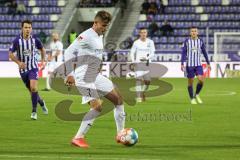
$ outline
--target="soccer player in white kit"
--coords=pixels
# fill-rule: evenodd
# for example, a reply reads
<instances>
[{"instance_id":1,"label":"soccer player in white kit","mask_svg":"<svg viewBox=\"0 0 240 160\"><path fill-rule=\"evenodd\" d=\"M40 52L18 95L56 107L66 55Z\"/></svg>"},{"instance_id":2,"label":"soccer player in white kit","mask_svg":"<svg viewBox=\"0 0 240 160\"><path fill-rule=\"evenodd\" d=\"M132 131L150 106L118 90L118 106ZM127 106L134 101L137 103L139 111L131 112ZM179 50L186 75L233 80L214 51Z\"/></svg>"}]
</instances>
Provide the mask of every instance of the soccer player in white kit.
<instances>
[{"instance_id":1,"label":"soccer player in white kit","mask_svg":"<svg viewBox=\"0 0 240 160\"><path fill-rule=\"evenodd\" d=\"M77 55L84 58L76 62L78 63L85 64L78 67L67 76L65 83L68 85L76 85L76 86L82 95L82 103L88 103L91 108L88 113L84 116L79 129L75 136L72 140L71 143L77 147L88 148L89 146L85 139L85 135L93 124L96 117L100 115L102 109L102 105L101 96L105 97L109 100L115 105L114 112L114 116L116 123L117 133L124 129L125 121L125 115L123 102L122 98L115 88L112 82L107 78L99 74L99 69L101 64L95 63L94 59L91 59L91 57L97 57L101 58L103 51L103 36L111 20L111 16L108 12L104 11L100 11L95 15L93 26L80 34L76 40L65 50L65 57L66 70L69 70L70 67L72 71L73 66L66 63L70 61ZM96 72L96 79L88 80L92 78L86 79L86 77L94 77ZM117 143L120 139L116 136ZM104 92L105 94L98 92L100 91Z\"/></svg>"},{"instance_id":2,"label":"soccer player in white kit","mask_svg":"<svg viewBox=\"0 0 240 160\"><path fill-rule=\"evenodd\" d=\"M48 56L48 62L47 66L48 72L46 79L46 89L44 90L49 91L51 89L50 84L50 77L51 73L53 73L56 68L62 63L63 63L63 45L61 41L59 39L59 34L57 33L53 33L52 36L52 42L50 44L50 48L51 52Z\"/></svg>"},{"instance_id":3,"label":"soccer player in white kit","mask_svg":"<svg viewBox=\"0 0 240 160\"><path fill-rule=\"evenodd\" d=\"M130 52L130 56L133 63L135 63L134 67L135 71L136 82L137 102L140 102L145 101L145 91L147 91L148 87L150 84L151 77L150 72L149 63L154 56L155 50L154 42L150 39L146 37L148 33L146 28L140 28L139 33L139 39L138 39L134 42Z\"/></svg>"}]
</instances>

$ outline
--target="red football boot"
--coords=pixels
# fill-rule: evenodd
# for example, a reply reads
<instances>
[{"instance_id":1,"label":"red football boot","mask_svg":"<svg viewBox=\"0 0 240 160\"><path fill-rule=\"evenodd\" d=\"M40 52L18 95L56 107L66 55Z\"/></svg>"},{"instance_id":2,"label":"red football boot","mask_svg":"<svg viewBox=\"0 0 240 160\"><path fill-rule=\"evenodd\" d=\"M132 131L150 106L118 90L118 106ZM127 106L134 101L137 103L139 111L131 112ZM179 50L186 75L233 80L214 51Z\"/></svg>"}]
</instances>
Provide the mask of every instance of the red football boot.
<instances>
[{"instance_id":1,"label":"red football boot","mask_svg":"<svg viewBox=\"0 0 240 160\"><path fill-rule=\"evenodd\" d=\"M89 146L85 139L83 138L73 138L71 144L72 142L72 145L83 148L88 148Z\"/></svg>"}]
</instances>

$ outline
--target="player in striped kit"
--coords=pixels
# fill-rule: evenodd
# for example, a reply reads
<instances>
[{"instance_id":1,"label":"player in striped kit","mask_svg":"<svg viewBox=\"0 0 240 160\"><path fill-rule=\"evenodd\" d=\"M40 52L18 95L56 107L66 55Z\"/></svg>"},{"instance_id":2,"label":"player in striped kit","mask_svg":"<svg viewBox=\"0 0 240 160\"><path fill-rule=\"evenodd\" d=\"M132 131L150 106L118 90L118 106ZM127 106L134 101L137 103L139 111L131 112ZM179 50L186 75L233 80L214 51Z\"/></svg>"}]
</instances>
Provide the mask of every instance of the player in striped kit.
<instances>
[{"instance_id":1,"label":"player in striped kit","mask_svg":"<svg viewBox=\"0 0 240 160\"><path fill-rule=\"evenodd\" d=\"M38 83L38 65L36 57L37 51L38 50L40 50L41 54L43 70L44 64L45 50L40 40L35 37L31 35L32 29L32 22L28 20L24 20L21 24L22 28L22 33L15 38L9 50L9 55L10 59L16 63L17 63L21 77L26 86L30 92L32 104L32 108L31 119L36 120L37 118L37 103L39 103L42 109L44 114L48 114L48 110L46 106L44 101L39 96L37 87Z\"/></svg>"},{"instance_id":2,"label":"player in striped kit","mask_svg":"<svg viewBox=\"0 0 240 160\"><path fill-rule=\"evenodd\" d=\"M201 104L202 102L201 98L200 98L199 94L203 86L204 80L203 73L203 69L201 63L201 54L203 54L207 63L207 68L211 70L210 64L203 40L198 37L198 31L197 27L191 27L190 30L190 37L186 39L183 45L182 52L181 65L181 69L182 71L186 71L188 80L188 90L191 101L191 104L197 104L197 102ZM193 92L193 87L194 77L197 76L198 80L198 81L195 94ZM185 69L184 63L186 60L186 67Z\"/></svg>"}]
</instances>

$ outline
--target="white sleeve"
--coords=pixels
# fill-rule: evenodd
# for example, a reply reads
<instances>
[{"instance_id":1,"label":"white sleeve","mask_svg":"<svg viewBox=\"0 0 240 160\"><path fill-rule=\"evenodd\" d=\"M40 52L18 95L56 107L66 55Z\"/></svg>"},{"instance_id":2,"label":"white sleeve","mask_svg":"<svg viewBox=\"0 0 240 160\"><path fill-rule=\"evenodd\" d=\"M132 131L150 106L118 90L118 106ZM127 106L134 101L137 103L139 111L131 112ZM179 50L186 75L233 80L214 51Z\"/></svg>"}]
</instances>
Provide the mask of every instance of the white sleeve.
<instances>
[{"instance_id":1,"label":"white sleeve","mask_svg":"<svg viewBox=\"0 0 240 160\"><path fill-rule=\"evenodd\" d=\"M59 48L56 48L60 51L63 51L63 44L60 42L59 42L57 47Z\"/></svg>"},{"instance_id":2,"label":"white sleeve","mask_svg":"<svg viewBox=\"0 0 240 160\"><path fill-rule=\"evenodd\" d=\"M51 41L50 46L50 50L52 51L48 54L51 54L51 56L54 49L53 43Z\"/></svg>"},{"instance_id":3,"label":"white sleeve","mask_svg":"<svg viewBox=\"0 0 240 160\"><path fill-rule=\"evenodd\" d=\"M150 46L150 53L149 58L150 60L153 59L155 52L155 46L153 41L151 41Z\"/></svg>"},{"instance_id":4,"label":"white sleeve","mask_svg":"<svg viewBox=\"0 0 240 160\"><path fill-rule=\"evenodd\" d=\"M78 40L77 39L65 50L64 55L65 63L66 71L66 75L70 76L69 75L75 76L74 75L74 65L73 61L76 57L77 56L79 47L80 47L78 43Z\"/></svg>"},{"instance_id":5,"label":"white sleeve","mask_svg":"<svg viewBox=\"0 0 240 160\"><path fill-rule=\"evenodd\" d=\"M136 43L134 42L132 47L130 51L130 57L132 62L135 62L136 60L135 55L137 48Z\"/></svg>"},{"instance_id":6,"label":"white sleeve","mask_svg":"<svg viewBox=\"0 0 240 160\"><path fill-rule=\"evenodd\" d=\"M83 39L82 35L79 35L73 42L65 51L64 55L65 59L66 73L68 75L72 75L72 76L76 75L74 73L74 65L73 61L77 59L77 56L80 56L79 51L88 45L87 37L84 37Z\"/></svg>"},{"instance_id":7,"label":"white sleeve","mask_svg":"<svg viewBox=\"0 0 240 160\"><path fill-rule=\"evenodd\" d=\"M52 41L50 44L50 49L52 52L53 48L52 50L53 46L52 48Z\"/></svg>"}]
</instances>

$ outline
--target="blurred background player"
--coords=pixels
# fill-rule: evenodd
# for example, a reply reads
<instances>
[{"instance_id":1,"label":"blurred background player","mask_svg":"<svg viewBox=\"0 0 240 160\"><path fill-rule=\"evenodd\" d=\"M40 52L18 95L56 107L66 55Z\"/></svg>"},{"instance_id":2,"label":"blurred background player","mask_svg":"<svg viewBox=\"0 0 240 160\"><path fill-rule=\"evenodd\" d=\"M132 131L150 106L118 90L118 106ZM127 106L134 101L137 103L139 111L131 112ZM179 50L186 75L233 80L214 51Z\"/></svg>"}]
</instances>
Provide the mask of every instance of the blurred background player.
<instances>
[{"instance_id":1,"label":"blurred background player","mask_svg":"<svg viewBox=\"0 0 240 160\"><path fill-rule=\"evenodd\" d=\"M109 100L115 105L114 112L114 116L116 124L117 130L117 134L124 129L125 123L125 117L124 106L122 98L115 88L110 80L99 73L99 69L101 65L101 59L103 52L103 35L106 31L108 27L112 16L108 12L104 11L100 11L95 15L93 26L80 34L76 40L65 50L65 58L66 70L72 73L67 76L66 80L66 84L70 86L75 84L82 95L82 103L86 103L90 104L91 109L87 112L83 118L79 129L77 133L73 139L71 143L75 146L85 148L89 147L85 139L85 135L93 124L94 120L100 115L102 108L102 100L99 98L103 96ZM86 61L81 60L77 61L83 64L76 64L80 67L75 68L74 73L72 65L67 65L69 61L73 60L77 51L78 57L85 57ZM117 136L116 138L117 142L120 142ZM100 63L96 62L99 58Z\"/></svg>"},{"instance_id":2,"label":"blurred background player","mask_svg":"<svg viewBox=\"0 0 240 160\"><path fill-rule=\"evenodd\" d=\"M133 63L135 63L135 67L136 85L137 98L137 102L140 102L145 101L145 91L147 90L150 83L151 77L150 72L149 63L154 56L155 50L154 42L151 39L147 38L148 33L146 28L140 28L139 33L139 39L138 39L134 42L130 52L130 56Z\"/></svg>"},{"instance_id":3,"label":"blurred background player","mask_svg":"<svg viewBox=\"0 0 240 160\"><path fill-rule=\"evenodd\" d=\"M36 58L36 54L37 54L36 50L40 50L42 61L41 60L42 65L42 69L44 69L45 63L44 65L45 50L40 40L37 38L31 35L32 31L32 22L28 20L24 20L21 24L22 28L22 33L16 37L13 41L11 46L9 50L9 55L10 59L16 63L17 63L21 77L26 86L30 92L31 96L32 105L32 109L31 118L34 120L38 119L37 118L37 103L39 103L42 109L44 114L48 114L48 110L45 104L45 103L40 97L38 93L38 63ZM16 55L13 54L16 52Z\"/></svg>"},{"instance_id":4,"label":"blurred background player","mask_svg":"<svg viewBox=\"0 0 240 160\"><path fill-rule=\"evenodd\" d=\"M199 94L203 86L204 80L203 73L203 69L201 63L201 54L203 54L207 63L207 68L211 70L210 64L206 50L203 40L198 37L198 31L197 27L191 27L190 30L190 37L186 39L183 45L182 52L181 65L181 69L182 71L186 71L188 80L188 90L191 101L191 104L197 104L197 102L201 104L202 102L201 98L200 98ZM194 77L197 76L198 80L198 81L195 94L193 92L193 87ZM185 69L184 63L186 60L186 67Z\"/></svg>"},{"instance_id":5,"label":"blurred background player","mask_svg":"<svg viewBox=\"0 0 240 160\"><path fill-rule=\"evenodd\" d=\"M48 56L48 66L47 64L48 73L46 79L46 86L45 90L48 91L51 89L50 84L50 76L53 71L61 64L62 61L63 63L63 45L61 41L59 39L59 34L57 33L53 33L52 36L52 42L50 44L50 48L51 52Z\"/></svg>"}]
</instances>

